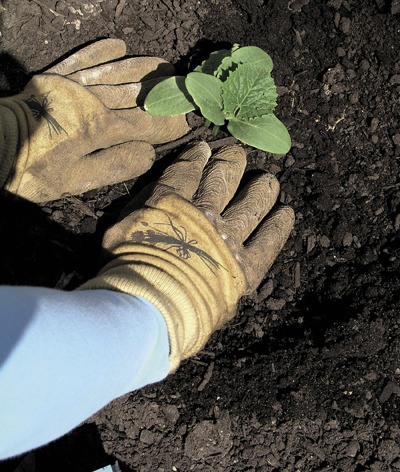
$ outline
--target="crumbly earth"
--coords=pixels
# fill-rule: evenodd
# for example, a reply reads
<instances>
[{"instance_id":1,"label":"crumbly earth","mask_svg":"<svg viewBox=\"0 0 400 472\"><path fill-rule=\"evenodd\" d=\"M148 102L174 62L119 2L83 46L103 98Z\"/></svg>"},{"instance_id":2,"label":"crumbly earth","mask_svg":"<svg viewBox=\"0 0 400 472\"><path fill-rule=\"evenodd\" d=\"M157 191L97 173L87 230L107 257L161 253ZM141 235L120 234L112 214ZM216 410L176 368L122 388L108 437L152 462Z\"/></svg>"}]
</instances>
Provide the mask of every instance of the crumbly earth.
<instances>
[{"instance_id":1,"label":"crumbly earth","mask_svg":"<svg viewBox=\"0 0 400 472\"><path fill-rule=\"evenodd\" d=\"M31 74L85 43L101 37L124 38L132 55L159 55L174 63L182 73L210 52L235 43L258 46L269 52L275 64L274 75L280 95L277 113L290 130L294 146L286 156L273 156L248 148L249 169L262 169L274 173L282 184L281 201L292 205L297 214L297 224L287 245L256 293L242 300L237 317L225 328L214 335L204 351L181 366L177 373L161 383L117 399L69 435L25 458L26 470L45 471L90 471L118 460L122 471L268 471L318 471L375 472L400 470L400 324L399 312L400 224L400 6L398 0L223 0L40 0L11 0L0 3L1 37L2 95L19 90ZM37 207L2 196L1 241L0 283L23 283L70 289L97 272L102 233L146 178ZM21 459L0 464L0 471L13 471ZM227 137L222 131L216 138L204 133L206 140Z\"/></svg>"}]
</instances>

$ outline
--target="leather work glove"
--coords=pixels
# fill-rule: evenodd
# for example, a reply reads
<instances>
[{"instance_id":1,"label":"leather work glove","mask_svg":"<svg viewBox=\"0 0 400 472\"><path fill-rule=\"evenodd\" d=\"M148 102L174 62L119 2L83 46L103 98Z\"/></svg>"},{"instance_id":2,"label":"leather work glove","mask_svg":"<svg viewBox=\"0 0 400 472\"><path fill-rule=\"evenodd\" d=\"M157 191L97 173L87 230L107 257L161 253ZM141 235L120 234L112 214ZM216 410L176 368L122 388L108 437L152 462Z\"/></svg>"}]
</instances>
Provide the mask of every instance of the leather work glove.
<instances>
[{"instance_id":1,"label":"leather work glove","mask_svg":"<svg viewBox=\"0 0 400 472\"><path fill-rule=\"evenodd\" d=\"M225 147L210 159L211 150L204 141L185 151L164 173L147 194L151 193L148 198L140 194L131 205L138 206L145 199L145 204L130 213L106 232L103 245L112 258L95 278L82 285L79 290L102 288L124 292L145 298L159 309L165 320L169 332L171 372L175 370L181 361L195 354L202 349L212 333L233 317L240 297L255 290L287 240L294 223L294 213L290 207L285 206L272 210L279 193L279 183L273 175L263 174L253 179L236 195L246 164L246 154L240 146Z\"/></svg>"},{"instance_id":2,"label":"leather work glove","mask_svg":"<svg viewBox=\"0 0 400 472\"><path fill-rule=\"evenodd\" d=\"M96 188L134 178L146 172L154 162L155 154L152 144L167 142L178 138L187 133L188 129L185 117L151 117L137 105L142 102L146 93L158 80L174 73L174 67L162 59L154 57L123 58L126 52L125 42L117 39L104 39L96 42L82 49L42 74L34 76L21 94L0 100L0 187L6 182L5 188L9 191L34 202L40 202L57 199L64 193L77 194Z\"/></svg>"}]
</instances>

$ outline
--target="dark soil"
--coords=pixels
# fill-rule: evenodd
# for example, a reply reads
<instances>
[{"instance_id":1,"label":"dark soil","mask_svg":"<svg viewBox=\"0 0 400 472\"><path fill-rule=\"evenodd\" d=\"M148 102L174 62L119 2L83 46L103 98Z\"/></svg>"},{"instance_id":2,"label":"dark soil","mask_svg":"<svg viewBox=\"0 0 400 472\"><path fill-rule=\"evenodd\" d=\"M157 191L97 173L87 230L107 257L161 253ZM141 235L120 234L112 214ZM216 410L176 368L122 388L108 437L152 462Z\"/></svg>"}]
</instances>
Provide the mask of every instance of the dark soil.
<instances>
[{"instance_id":1,"label":"dark soil","mask_svg":"<svg viewBox=\"0 0 400 472\"><path fill-rule=\"evenodd\" d=\"M400 469L400 323L398 302L400 257L400 179L400 7L398 1L372 0L204 0L132 0L43 1L9 0L1 14L3 95L19 90L31 74L88 41L103 37L123 37L133 55L158 55L172 61L182 73L213 50L235 43L257 45L270 53L275 64L274 75L280 94L277 115L288 125L293 141L292 151L283 158L248 149L249 168L260 168L275 173L282 185L281 201L293 205L298 221L289 242L257 292L242 301L239 314L229 326L214 335L205 350L162 383L117 399L72 433L35 453L36 471L90 471L118 460L123 471L394 471ZM4 196L2 202L0 283L23 283L70 289L97 272L101 235L136 188L133 181L39 207ZM19 460L1 464L0 471L13 471Z\"/></svg>"}]
</instances>

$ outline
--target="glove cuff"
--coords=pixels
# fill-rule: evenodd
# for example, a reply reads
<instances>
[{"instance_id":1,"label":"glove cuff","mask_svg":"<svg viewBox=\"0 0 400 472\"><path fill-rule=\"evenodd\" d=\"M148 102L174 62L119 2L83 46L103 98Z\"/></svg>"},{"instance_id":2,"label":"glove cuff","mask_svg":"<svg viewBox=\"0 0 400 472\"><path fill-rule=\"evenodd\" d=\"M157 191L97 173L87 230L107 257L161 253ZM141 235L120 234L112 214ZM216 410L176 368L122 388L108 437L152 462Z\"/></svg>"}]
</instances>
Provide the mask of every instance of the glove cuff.
<instances>
[{"instance_id":1,"label":"glove cuff","mask_svg":"<svg viewBox=\"0 0 400 472\"><path fill-rule=\"evenodd\" d=\"M2 188L10 174L17 156L18 148L18 140L19 136L18 127L18 121L16 115L10 109L0 105L0 188Z\"/></svg>"},{"instance_id":2,"label":"glove cuff","mask_svg":"<svg viewBox=\"0 0 400 472\"><path fill-rule=\"evenodd\" d=\"M168 329L170 345L170 361L171 371L175 371L180 362L195 354L203 348L212 333L233 317L239 297L246 291L247 282L237 262L209 220L192 205L175 196L162 198L156 208L146 209L137 213L127 228L125 241L117 245L113 241L111 250L107 245L113 238L113 227L105 238L105 247L110 249L115 258L104 267L97 277L82 285L79 290L101 288L120 291L142 297L157 307L164 318ZM196 235L198 246L206 248L208 260L203 260L194 253L184 258L175 245L171 251L171 241L164 228L164 220L174 220L179 227L190 228L191 237ZM153 222L161 222L163 232L159 237L165 237L167 242L150 244L136 242L126 242L133 233L137 239L139 231L135 231L144 220L150 238L154 237ZM218 265L211 266L209 260ZM121 236L120 230L115 232Z\"/></svg>"},{"instance_id":3,"label":"glove cuff","mask_svg":"<svg viewBox=\"0 0 400 472\"><path fill-rule=\"evenodd\" d=\"M28 149L29 145L28 141L29 133L26 112L18 102L9 98L0 99L0 188L3 187L12 193L16 193L20 183L20 178L15 177L23 174L18 169L25 168L28 156Z\"/></svg>"}]
</instances>

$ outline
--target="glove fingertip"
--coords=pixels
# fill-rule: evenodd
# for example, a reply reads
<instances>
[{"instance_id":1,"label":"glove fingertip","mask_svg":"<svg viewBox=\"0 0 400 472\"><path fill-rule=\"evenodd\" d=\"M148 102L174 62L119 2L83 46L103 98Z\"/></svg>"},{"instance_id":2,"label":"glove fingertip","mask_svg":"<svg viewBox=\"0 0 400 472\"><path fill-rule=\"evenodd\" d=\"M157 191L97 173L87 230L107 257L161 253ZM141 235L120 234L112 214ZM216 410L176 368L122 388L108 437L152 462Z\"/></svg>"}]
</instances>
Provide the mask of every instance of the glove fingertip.
<instances>
[{"instance_id":1,"label":"glove fingertip","mask_svg":"<svg viewBox=\"0 0 400 472\"><path fill-rule=\"evenodd\" d=\"M95 42L79 50L54 66L46 70L47 73L50 73L62 75L69 75L75 72L123 57L126 53L126 42L120 39L106 38Z\"/></svg>"},{"instance_id":2,"label":"glove fingertip","mask_svg":"<svg viewBox=\"0 0 400 472\"><path fill-rule=\"evenodd\" d=\"M242 250L241 265L248 281L249 289L249 294L256 289L274 262L286 243L294 226L295 220L295 214L292 208L288 206L281 206L273 211L260 225Z\"/></svg>"}]
</instances>

